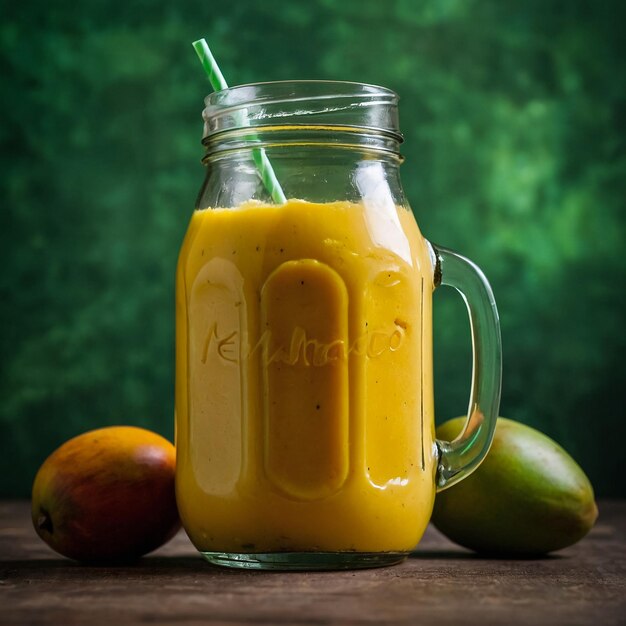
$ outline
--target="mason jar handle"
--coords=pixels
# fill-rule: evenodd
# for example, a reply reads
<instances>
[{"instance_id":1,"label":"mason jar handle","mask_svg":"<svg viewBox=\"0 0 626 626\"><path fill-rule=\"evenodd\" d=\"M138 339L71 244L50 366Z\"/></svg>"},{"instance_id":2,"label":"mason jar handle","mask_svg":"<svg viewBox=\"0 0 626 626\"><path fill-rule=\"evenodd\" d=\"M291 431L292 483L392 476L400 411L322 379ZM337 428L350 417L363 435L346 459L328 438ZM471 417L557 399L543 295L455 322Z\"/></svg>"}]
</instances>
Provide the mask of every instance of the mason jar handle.
<instances>
[{"instance_id":1,"label":"mason jar handle","mask_svg":"<svg viewBox=\"0 0 626 626\"><path fill-rule=\"evenodd\" d=\"M500 401L502 360L501 338L498 313L492 290L485 276L478 266L468 259L450 250L433 245L435 257L435 288L440 284L453 287L460 293L466 305L469 316L473 355L472 377L467 421L461 433L452 441L436 440L438 459L436 479L437 490L441 491L460 481L477 468L487 454L491 444L498 414Z\"/></svg>"}]
</instances>

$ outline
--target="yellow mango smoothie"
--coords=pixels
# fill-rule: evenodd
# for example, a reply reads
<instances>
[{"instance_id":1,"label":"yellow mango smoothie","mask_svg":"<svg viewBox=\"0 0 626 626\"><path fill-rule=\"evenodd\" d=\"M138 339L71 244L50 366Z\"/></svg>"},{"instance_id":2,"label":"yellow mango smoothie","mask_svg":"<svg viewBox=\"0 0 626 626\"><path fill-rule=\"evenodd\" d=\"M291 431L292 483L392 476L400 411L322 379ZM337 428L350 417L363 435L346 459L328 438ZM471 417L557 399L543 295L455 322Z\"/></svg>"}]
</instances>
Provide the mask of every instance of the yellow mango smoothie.
<instances>
[{"instance_id":1,"label":"yellow mango smoothie","mask_svg":"<svg viewBox=\"0 0 626 626\"><path fill-rule=\"evenodd\" d=\"M236 207L195 210L179 257L177 272L176 436L178 505L183 523L193 543L202 552L256 553L297 552L409 552L419 541L431 514L435 490L435 470L432 363L432 316L433 266L428 248L409 209L387 204L339 201L320 204L294 199L278 206L249 201Z\"/></svg>"}]
</instances>

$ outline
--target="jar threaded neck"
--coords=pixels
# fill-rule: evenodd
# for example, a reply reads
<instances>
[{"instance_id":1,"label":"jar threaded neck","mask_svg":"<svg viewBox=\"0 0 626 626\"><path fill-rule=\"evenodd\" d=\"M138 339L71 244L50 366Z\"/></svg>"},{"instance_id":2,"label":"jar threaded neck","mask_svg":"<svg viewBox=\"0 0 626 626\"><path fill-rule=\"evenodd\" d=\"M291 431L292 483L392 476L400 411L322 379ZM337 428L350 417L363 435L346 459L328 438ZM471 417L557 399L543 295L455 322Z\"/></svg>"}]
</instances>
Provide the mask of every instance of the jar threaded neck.
<instances>
[{"instance_id":1,"label":"jar threaded neck","mask_svg":"<svg viewBox=\"0 0 626 626\"><path fill-rule=\"evenodd\" d=\"M399 155L399 146L402 141L398 119L398 96L390 89L366 84L330 81L282 81L238 86L211 94L205 99L203 144L207 147L207 154L249 147L268 147L306 145L376 150Z\"/></svg>"}]
</instances>

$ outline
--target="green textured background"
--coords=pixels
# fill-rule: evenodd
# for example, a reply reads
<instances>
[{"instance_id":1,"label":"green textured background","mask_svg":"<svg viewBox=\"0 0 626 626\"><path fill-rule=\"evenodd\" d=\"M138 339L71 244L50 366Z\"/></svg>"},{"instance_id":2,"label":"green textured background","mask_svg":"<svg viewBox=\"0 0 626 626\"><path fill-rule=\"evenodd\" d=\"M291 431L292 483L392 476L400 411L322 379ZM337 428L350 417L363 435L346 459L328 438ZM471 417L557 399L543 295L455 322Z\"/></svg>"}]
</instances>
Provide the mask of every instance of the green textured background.
<instances>
[{"instance_id":1,"label":"green textured background","mask_svg":"<svg viewBox=\"0 0 626 626\"><path fill-rule=\"evenodd\" d=\"M505 355L502 414L541 428L567 448L589 474L599 495L626 495L618 470L623 466L625 317L626 104L624 2L461 0L308 0L137 2L119 0L45 3L31 1L4 3L0 34L1 97L0 242L1 255L0 494L27 496L35 470L49 452L67 438L91 427L124 422L141 425L173 435L173 284L177 252L201 181L200 110L208 88L189 42L206 35L231 83L300 78L346 79L387 85L401 94L401 122L405 134L403 179L422 230L429 238L471 256L489 275L500 307ZM469 384L469 352L466 317L459 298L444 292L436 298L436 396L439 421L464 412Z\"/></svg>"}]
</instances>

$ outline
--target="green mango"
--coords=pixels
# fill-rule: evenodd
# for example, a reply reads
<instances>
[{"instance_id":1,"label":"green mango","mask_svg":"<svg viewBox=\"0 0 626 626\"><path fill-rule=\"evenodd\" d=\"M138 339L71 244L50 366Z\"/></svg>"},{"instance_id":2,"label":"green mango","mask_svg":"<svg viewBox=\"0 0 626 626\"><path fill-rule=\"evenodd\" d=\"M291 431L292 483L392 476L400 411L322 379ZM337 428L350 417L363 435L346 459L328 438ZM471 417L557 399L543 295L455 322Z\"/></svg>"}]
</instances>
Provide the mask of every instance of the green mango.
<instances>
[{"instance_id":1,"label":"green mango","mask_svg":"<svg viewBox=\"0 0 626 626\"><path fill-rule=\"evenodd\" d=\"M498 418L492 446L484 461L470 476L436 496L432 521L437 528L451 540L474 551L499 555L506 554L524 556L545 554L571 545L583 538L595 524L598 512L591 483L583 471L567 452L549 437L530 427L505 418ZM459 434L465 421L463 416L446 422L437 429L437 438L450 441Z\"/></svg>"}]
</instances>

